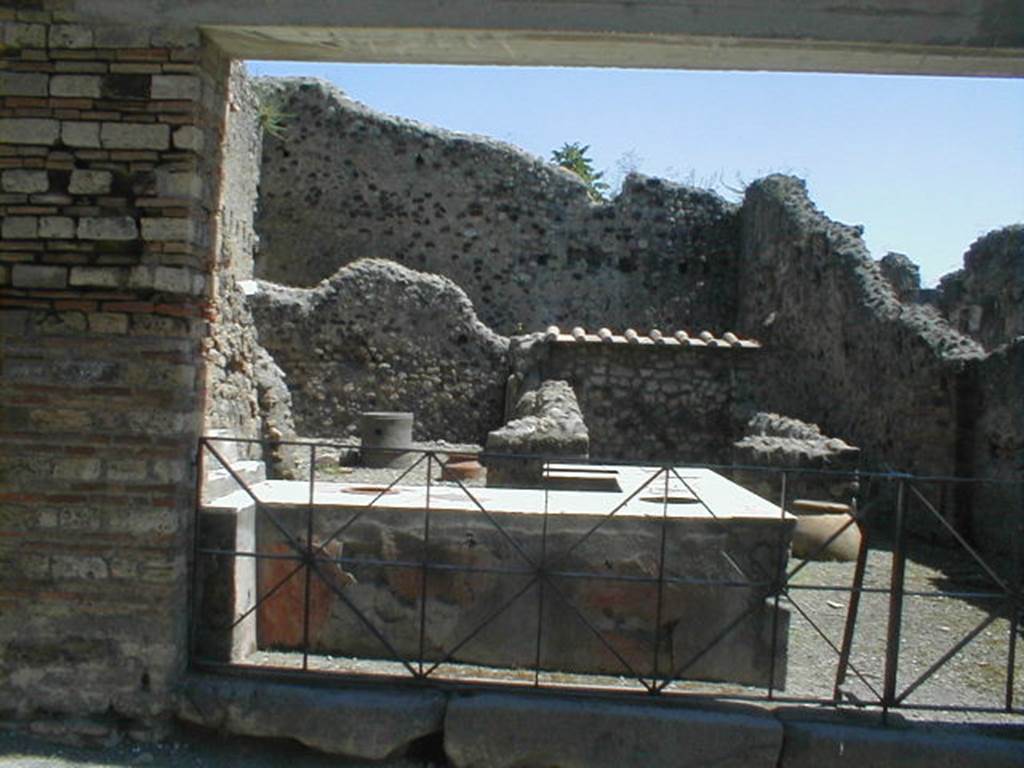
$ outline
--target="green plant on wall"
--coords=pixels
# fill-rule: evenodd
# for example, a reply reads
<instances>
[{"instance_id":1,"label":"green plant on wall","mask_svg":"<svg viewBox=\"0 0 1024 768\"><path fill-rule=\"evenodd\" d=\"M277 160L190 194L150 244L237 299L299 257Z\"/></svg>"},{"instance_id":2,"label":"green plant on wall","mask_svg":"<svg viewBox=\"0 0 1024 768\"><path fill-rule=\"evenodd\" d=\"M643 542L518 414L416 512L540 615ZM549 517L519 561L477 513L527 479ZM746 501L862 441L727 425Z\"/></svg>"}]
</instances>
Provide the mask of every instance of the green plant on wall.
<instances>
[{"instance_id":1,"label":"green plant on wall","mask_svg":"<svg viewBox=\"0 0 1024 768\"><path fill-rule=\"evenodd\" d=\"M595 170L592 161L587 155L590 145L582 145L577 142L566 143L559 149L553 151L551 158L552 162L575 173L585 184L590 198L595 201L603 201L610 186L602 180L604 174Z\"/></svg>"},{"instance_id":2,"label":"green plant on wall","mask_svg":"<svg viewBox=\"0 0 1024 768\"><path fill-rule=\"evenodd\" d=\"M259 102L258 121L261 129L267 134L277 139L282 139L287 132L288 122L295 117L295 114L284 111L284 102L280 95L271 93L262 95Z\"/></svg>"}]
</instances>

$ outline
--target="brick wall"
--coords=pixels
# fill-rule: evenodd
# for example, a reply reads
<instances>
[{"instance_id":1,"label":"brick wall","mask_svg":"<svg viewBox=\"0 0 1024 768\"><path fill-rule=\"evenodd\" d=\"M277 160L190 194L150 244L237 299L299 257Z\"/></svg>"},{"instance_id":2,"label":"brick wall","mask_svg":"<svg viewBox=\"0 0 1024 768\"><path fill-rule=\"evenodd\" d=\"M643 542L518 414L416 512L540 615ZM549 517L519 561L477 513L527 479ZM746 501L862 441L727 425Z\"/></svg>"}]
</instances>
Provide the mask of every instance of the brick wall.
<instances>
[{"instance_id":1,"label":"brick wall","mask_svg":"<svg viewBox=\"0 0 1024 768\"><path fill-rule=\"evenodd\" d=\"M48 718L48 729L75 728L63 715L94 715L145 721L169 711L170 689L185 663L187 558L194 477L192 461L200 421L203 373L200 355L214 227L211 201L217 198L217 151L224 102L225 62L192 31L78 24L69 2L19 2L0 10L4 47L0 65L0 208L3 219L0 253L0 537L0 718Z\"/></svg>"}]
</instances>

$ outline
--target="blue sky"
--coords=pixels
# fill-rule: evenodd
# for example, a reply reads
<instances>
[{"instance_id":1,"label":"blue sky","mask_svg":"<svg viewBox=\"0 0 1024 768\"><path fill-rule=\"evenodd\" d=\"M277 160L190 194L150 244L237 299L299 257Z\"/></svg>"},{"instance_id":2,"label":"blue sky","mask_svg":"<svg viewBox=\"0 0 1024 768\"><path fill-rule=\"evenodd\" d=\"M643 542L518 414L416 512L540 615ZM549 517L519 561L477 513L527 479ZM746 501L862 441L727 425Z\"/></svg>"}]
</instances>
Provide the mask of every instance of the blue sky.
<instances>
[{"instance_id":1,"label":"blue sky","mask_svg":"<svg viewBox=\"0 0 1024 768\"><path fill-rule=\"evenodd\" d=\"M920 265L926 286L962 264L962 255L973 240L992 229L1024 220L1024 80L597 69L326 64L322 63L249 62L253 74L318 76L332 81L352 97L376 109L453 130L486 135L511 143L545 158L565 141L588 143L594 163L613 184L627 167L685 182L717 186L723 193L773 171L795 174L807 180L813 201L834 220L864 225L867 244L877 259L890 250L905 253Z\"/></svg>"}]
</instances>

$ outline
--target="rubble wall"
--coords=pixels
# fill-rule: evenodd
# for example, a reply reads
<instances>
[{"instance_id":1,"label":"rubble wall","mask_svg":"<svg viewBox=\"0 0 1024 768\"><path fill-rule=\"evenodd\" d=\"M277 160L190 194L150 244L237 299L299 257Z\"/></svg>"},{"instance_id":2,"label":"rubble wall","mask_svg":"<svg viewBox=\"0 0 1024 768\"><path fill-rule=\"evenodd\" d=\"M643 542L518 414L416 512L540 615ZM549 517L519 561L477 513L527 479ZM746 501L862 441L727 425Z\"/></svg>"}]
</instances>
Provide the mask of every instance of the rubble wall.
<instances>
[{"instance_id":1,"label":"rubble wall","mask_svg":"<svg viewBox=\"0 0 1024 768\"><path fill-rule=\"evenodd\" d=\"M1024 225L1019 224L990 232L973 243L964 257L964 268L942 278L938 295L938 306L951 323L962 332L976 339L987 349L993 349L1024 334Z\"/></svg>"},{"instance_id":2,"label":"rubble wall","mask_svg":"<svg viewBox=\"0 0 1024 768\"><path fill-rule=\"evenodd\" d=\"M284 371L292 395L296 425L301 435L335 438L357 435L359 414L365 411L413 411L415 421L414 438L482 443L488 431L502 424L505 385L508 374L507 339L496 334L479 321L466 295L447 278L420 273L382 260L363 260L339 270L333 277L312 289L290 288L266 283L248 300L264 345Z\"/></svg>"},{"instance_id":3,"label":"rubble wall","mask_svg":"<svg viewBox=\"0 0 1024 768\"><path fill-rule=\"evenodd\" d=\"M224 187L218 212L219 232L214 297L215 312L211 320L209 337L204 341L204 352L207 362L206 428L227 429L235 437L258 438L262 432L255 369L259 346L253 322L238 282L252 278L253 254L257 240L253 220L258 194L262 132L259 125L257 96L242 63L233 63L230 74L222 160L224 175L232 181Z\"/></svg>"},{"instance_id":4,"label":"rubble wall","mask_svg":"<svg viewBox=\"0 0 1024 768\"><path fill-rule=\"evenodd\" d=\"M757 393L759 407L818 424L827 433L861 447L865 468L888 467L916 473L948 475L972 472L970 458L961 451L966 430L962 374L968 364L985 356L979 344L957 332L930 307L901 304L865 247L857 229L831 221L813 206L800 179L774 175L749 186L742 210L743 256L739 271L740 299L737 326L760 340L766 348Z\"/></svg>"},{"instance_id":5,"label":"rubble wall","mask_svg":"<svg viewBox=\"0 0 1024 768\"><path fill-rule=\"evenodd\" d=\"M512 351L514 369L523 380L563 379L573 387L590 437L590 456L595 459L708 463L729 461L732 442L740 437L744 417L750 408L761 350L724 347L681 347L593 342L546 342L541 335L517 339Z\"/></svg>"},{"instance_id":6,"label":"rubble wall","mask_svg":"<svg viewBox=\"0 0 1024 768\"><path fill-rule=\"evenodd\" d=\"M974 487L972 500L974 509L971 532L983 551L1014 555L1012 549L1024 541L1024 406L1024 337L1018 337L1015 341L999 348L974 366L975 397L974 438L970 446L976 478L998 481Z\"/></svg>"},{"instance_id":7,"label":"rubble wall","mask_svg":"<svg viewBox=\"0 0 1024 768\"><path fill-rule=\"evenodd\" d=\"M541 330L549 324L635 327L696 327L721 332L730 327L735 307L735 268L738 249L736 208L712 192L685 188L657 179L631 176L620 196L608 203L592 203L578 177L508 145L478 136L457 134L381 114L353 101L323 81L286 79L262 82L263 97L288 117L283 138L265 138L258 229L261 239L255 274L263 279L295 286L311 286L361 257L383 258L450 278L467 293L484 322L502 334Z\"/></svg>"}]
</instances>

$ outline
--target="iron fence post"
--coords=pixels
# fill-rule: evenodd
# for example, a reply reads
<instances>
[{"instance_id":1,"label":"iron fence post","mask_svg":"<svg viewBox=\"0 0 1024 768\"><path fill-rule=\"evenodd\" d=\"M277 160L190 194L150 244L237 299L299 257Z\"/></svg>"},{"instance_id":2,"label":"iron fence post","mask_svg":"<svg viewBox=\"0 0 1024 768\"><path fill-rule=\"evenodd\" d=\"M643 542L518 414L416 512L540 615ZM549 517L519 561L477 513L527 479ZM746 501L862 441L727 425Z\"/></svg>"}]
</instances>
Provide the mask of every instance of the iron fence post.
<instances>
[{"instance_id":1,"label":"iron fence post","mask_svg":"<svg viewBox=\"0 0 1024 768\"><path fill-rule=\"evenodd\" d=\"M780 479L780 526L778 550L776 556L776 563L775 582L773 586L774 597L772 617L769 684L767 698L773 701L775 692L776 660L778 649L778 634L779 606L783 582L785 554L785 542L782 530L785 524L788 473L783 469Z\"/></svg>"},{"instance_id":2,"label":"iron fence post","mask_svg":"<svg viewBox=\"0 0 1024 768\"><path fill-rule=\"evenodd\" d=\"M433 453L427 453L427 478L424 517L424 530L421 572L420 609L420 620L418 644L418 670L419 676L423 676L425 645L425 634L426 606L428 589L429 547L431 507L432 472Z\"/></svg>"},{"instance_id":3,"label":"iron fence post","mask_svg":"<svg viewBox=\"0 0 1024 768\"><path fill-rule=\"evenodd\" d=\"M195 465L196 474L195 481L195 512L193 516L191 578L191 598L188 603L189 607L189 642L187 663L191 667L196 651L198 627L198 602L200 589L199 578L200 521L203 502L202 496L203 486L205 436L200 436L196 452Z\"/></svg>"},{"instance_id":4,"label":"iron fence post","mask_svg":"<svg viewBox=\"0 0 1024 768\"><path fill-rule=\"evenodd\" d=\"M896 693L905 575L905 490L906 480L900 479L897 492L894 541L890 585L888 626L887 631L885 673L883 693L883 721L887 723L888 709L896 703Z\"/></svg>"},{"instance_id":5,"label":"iron fence post","mask_svg":"<svg viewBox=\"0 0 1024 768\"><path fill-rule=\"evenodd\" d=\"M1020 627L1020 616L1024 605L1021 600L1024 589L1024 483L1018 489L1020 496L1019 515L1013 530L1014 549L1014 572L1012 576L1012 592L1009 600L1011 613L1010 618L1009 640L1005 697L1005 708L1008 713L1013 711L1014 700L1017 635Z\"/></svg>"},{"instance_id":6,"label":"iron fence post","mask_svg":"<svg viewBox=\"0 0 1024 768\"><path fill-rule=\"evenodd\" d=\"M303 649L302 670L308 670L309 646L312 566L313 556L313 521L315 490L316 443L310 443L310 467L307 514L307 527L305 561L304 600L303 621Z\"/></svg>"},{"instance_id":7,"label":"iron fence post","mask_svg":"<svg viewBox=\"0 0 1024 768\"><path fill-rule=\"evenodd\" d=\"M659 694L661 690L654 682L659 676L659 654L661 639L661 630L663 606L665 557L668 520L669 481L670 469L666 466L663 471L665 476L663 488L662 514L660 536L660 546L658 568L658 578L656 592L656 609L654 633L654 643L652 665L652 684L649 688L649 693L653 695Z\"/></svg>"},{"instance_id":8,"label":"iron fence post","mask_svg":"<svg viewBox=\"0 0 1024 768\"><path fill-rule=\"evenodd\" d=\"M544 491L544 506L542 522L541 550L539 564L535 571L538 583L537 588L538 595L537 612L537 621L535 647L534 680L534 687L540 687L539 679L541 659L544 599L544 585L546 578L546 543L549 514L549 488L545 484Z\"/></svg>"},{"instance_id":9,"label":"iron fence post","mask_svg":"<svg viewBox=\"0 0 1024 768\"><path fill-rule=\"evenodd\" d=\"M861 536L852 584L840 656L833 693L833 701L839 703L841 696L841 686L845 681L848 669L859 611L859 606L866 569L866 563L869 546L867 526L858 518L855 523ZM858 510L854 507L855 515Z\"/></svg>"}]
</instances>

